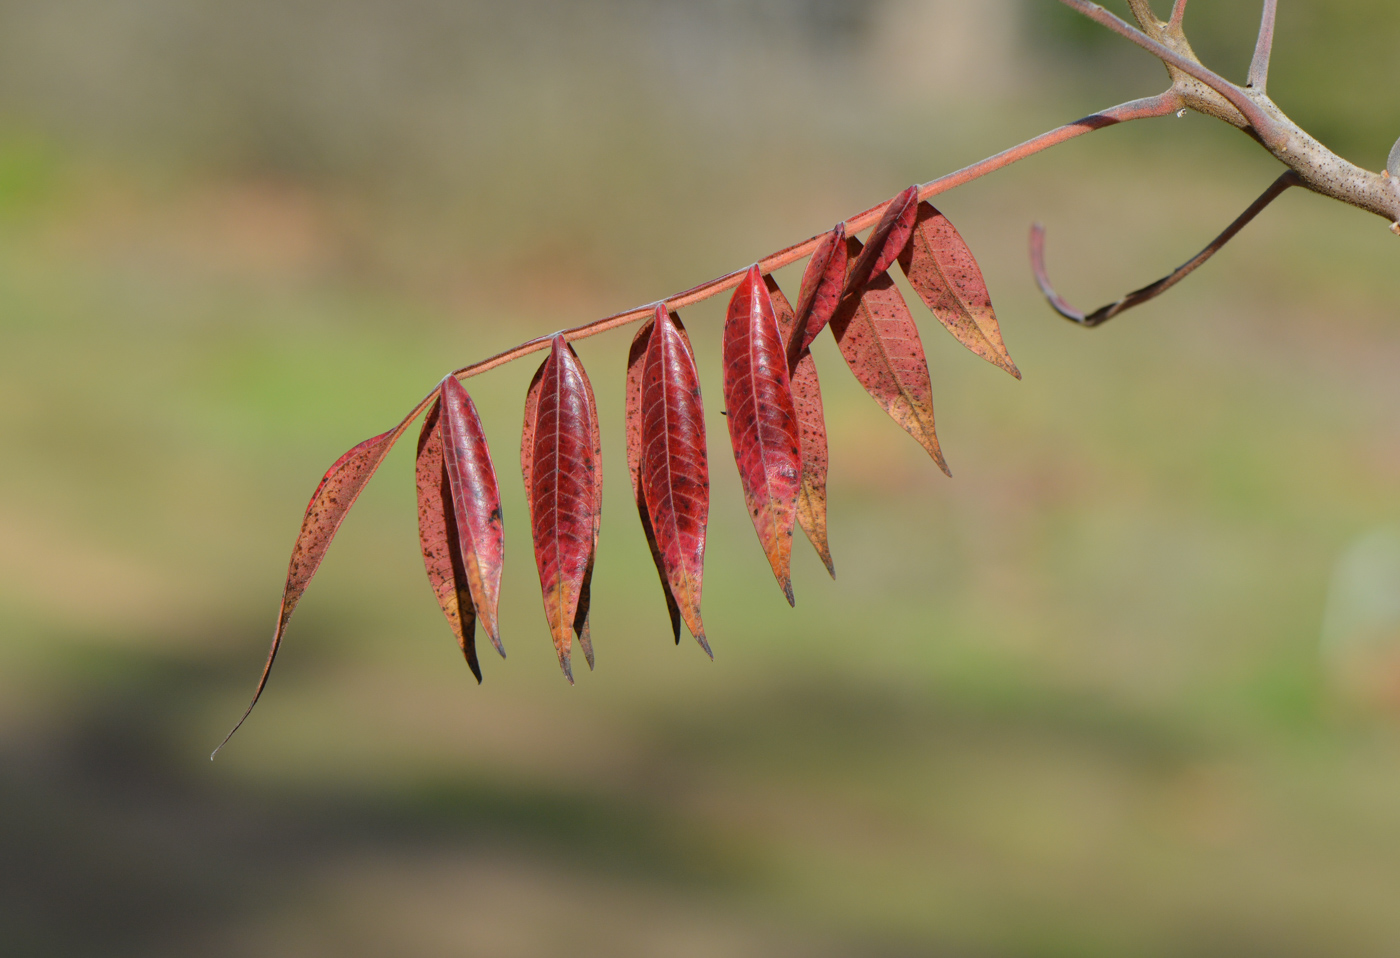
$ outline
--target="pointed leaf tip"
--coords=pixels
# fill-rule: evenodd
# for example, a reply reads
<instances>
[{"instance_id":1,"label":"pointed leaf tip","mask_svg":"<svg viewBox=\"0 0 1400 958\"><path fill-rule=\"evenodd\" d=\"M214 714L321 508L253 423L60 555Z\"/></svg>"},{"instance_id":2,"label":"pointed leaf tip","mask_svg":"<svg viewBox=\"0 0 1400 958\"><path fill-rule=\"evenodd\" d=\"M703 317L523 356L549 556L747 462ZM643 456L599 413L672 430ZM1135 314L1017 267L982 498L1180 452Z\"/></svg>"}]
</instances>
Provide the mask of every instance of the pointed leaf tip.
<instances>
[{"instance_id":1,"label":"pointed leaf tip","mask_svg":"<svg viewBox=\"0 0 1400 958\"><path fill-rule=\"evenodd\" d=\"M774 573L785 594L790 594L789 568L792 536L802 472L799 432L785 350L769 291L756 264L735 290L729 304L722 341L726 420L751 519Z\"/></svg>"},{"instance_id":2,"label":"pointed leaf tip","mask_svg":"<svg viewBox=\"0 0 1400 958\"><path fill-rule=\"evenodd\" d=\"M924 351L916 325L901 294L888 274L879 274L859 294L845 299L830 327L844 359L860 383L894 420L921 444L944 474L951 475L940 449L935 430L931 383ZM853 258L859 259L860 242L850 237Z\"/></svg>"},{"instance_id":3,"label":"pointed leaf tip","mask_svg":"<svg viewBox=\"0 0 1400 958\"><path fill-rule=\"evenodd\" d=\"M773 277L769 276L766 281L781 336L789 340L790 383L799 427L802 476L796 510L797 522L834 579L834 568L827 536L827 501L828 447L821 393L815 362L808 349L802 347L795 358L790 350L803 326ZM847 263L847 252L843 239L839 256L830 257L844 270ZM839 297L841 284L835 284L835 295Z\"/></svg>"},{"instance_id":4,"label":"pointed leaf tip","mask_svg":"<svg viewBox=\"0 0 1400 958\"><path fill-rule=\"evenodd\" d=\"M678 317L658 307L642 361L640 381L640 429L639 486L656 545L656 556L669 593L692 635L700 642L704 632L700 611L706 531L709 507L709 478L703 408L699 377L690 345Z\"/></svg>"},{"instance_id":5,"label":"pointed leaf tip","mask_svg":"<svg viewBox=\"0 0 1400 958\"><path fill-rule=\"evenodd\" d=\"M571 683L570 650L576 632L587 656L592 648L587 633L588 590L596 547L601 501L601 468L596 403L581 364L561 334L554 337L549 355L538 369L527 394L521 450L521 463L545 611L562 670Z\"/></svg>"},{"instance_id":6,"label":"pointed leaf tip","mask_svg":"<svg viewBox=\"0 0 1400 958\"><path fill-rule=\"evenodd\" d=\"M420 546L425 569L430 585L471 671L480 681L481 673L475 645L476 607L470 588L447 466L444 462L442 421L443 402L441 396L427 412L420 434L415 465Z\"/></svg>"},{"instance_id":7,"label":"pointed leaf tip","mask_svg":"<svg viewBox=\"0 0 1400 958\"><path fill-rule=\"evenodd\" d=\"M417 415L417 408L391 430L357 444L335 461L320 480L307 507L291 557L271 646L263 670L251 701L237 723L211 755L211 761L242 726L260 699L289 621L302 595L314 576L344 518L389 451Z\"/></svg>"},{"instance_id":8,"label":"pointed leaf tip","mask_svg":"<svg viewBox=\"0 0 1400 958\"><path fill-rule=\"evenodd\" d=\"M482 424L470 396L454 375L443 382L441 422L443 465L449 481L458 541L471 596L482 625L495 648L504 657L504 649L499 635L498 610L504 546L503 521L498 484Z\"/></svg>"},{"instance_id":9,"label":"pointed leaf tip","mask_svg":"<svg viewBox=\"0 0 1400 958\"><path fill-rule=\"evenodd\" d=\"M899 262L911 286L940 322L968 349L1019 379L1022 375L1007 352L982 273L970 249L952 224L931 203L918 203L916 222L907 244L900 253Z\"/></svg>"}]
</instances>

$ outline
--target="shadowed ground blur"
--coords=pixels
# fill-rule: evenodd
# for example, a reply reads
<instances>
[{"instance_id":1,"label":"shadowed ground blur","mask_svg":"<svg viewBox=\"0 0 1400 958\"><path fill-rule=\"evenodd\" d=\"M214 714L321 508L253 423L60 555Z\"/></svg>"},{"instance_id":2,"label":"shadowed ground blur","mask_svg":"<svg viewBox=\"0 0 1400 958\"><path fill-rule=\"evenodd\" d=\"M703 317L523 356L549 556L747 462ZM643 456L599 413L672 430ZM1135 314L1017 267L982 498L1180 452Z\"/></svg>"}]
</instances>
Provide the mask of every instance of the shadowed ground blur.
<instances>
[{"instance_id":1,"label":"shadowed ground blur","mask_svg":"<svg viewBox=\"0 0 1400 958\"><path fill-rule=\"evenodd\" d=\"M982 261L1021 383L965 352L919 307L951 481L858 389L827 337L816 346L831 435L832 583L803 540L793 549L797 610L788 610L752 535L719 415L719 301L688 310L706 397L714 489L704 604L714 663L687 638L674 648L626 480L621 426L625 331L579 344L602 406L607 498L592 612L599 667L570 689L558 673L540 606L515 458L529 359L471 382L501 474L508 541L501 630L510 656L475 686L423 580L406 440L361 498L299 610L260 709L212 766L206 757L245 705L264 655L291 542L316 478L343 450L392 424L451 367L726 272L891 195L1069 119L1164 86L1158 65L1049 3L933 0L519 3L0 1L0 926L7 954L42 956L1388 955L1400 945L1400 607L1400 276L1397 241L1379 220L1300 193L1286 195L1214 261L1165 298L1089 333L1062 323L1038 300L1024 257L1027 224L1046 222L1050 270L1067 299L1090 308L1154 279L1196 251L1275 177L1276 164L1238 133L1196 115L1096 133L940 199ZM1377 169L1400 130L1392 53L1400 22L1392 3L1284 0L1270 89L1280 104L1351 159ZM1254 2L1195 3L1186 18L1198 52L1226 76L1242 77L1259 12Z\"/></svg>"}]
</instances>

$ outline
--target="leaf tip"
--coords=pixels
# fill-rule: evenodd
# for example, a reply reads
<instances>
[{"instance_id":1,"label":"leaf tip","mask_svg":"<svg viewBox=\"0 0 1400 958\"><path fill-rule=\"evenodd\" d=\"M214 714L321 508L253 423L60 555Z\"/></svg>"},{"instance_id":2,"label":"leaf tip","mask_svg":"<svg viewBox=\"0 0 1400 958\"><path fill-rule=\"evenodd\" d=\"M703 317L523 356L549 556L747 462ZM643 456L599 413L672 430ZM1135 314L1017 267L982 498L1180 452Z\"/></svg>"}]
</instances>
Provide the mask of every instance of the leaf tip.
<instances>
[{"instance_id":1,"label":"leaf tip","mask_svg":"<svg viewBox=\"0 0 1400 958\"><path fill-rule=\"evenodd\" d=\"M786 576L779 580L780 585L783 590L786 599L791 607L795 608L795 598L790 576Z\"/></svg>"},{"instance_id":2,"label":"leaf tip","mask_svg":"<svg viewBox=\"0 0 1400 958\"><path fill-rule=\"evenodd\" d=\"M696 640L702 649L707 655L711 661L715 660L712 650L707 641L706 635L702 632L694 636Z\"/></svg>"}]
</instances>

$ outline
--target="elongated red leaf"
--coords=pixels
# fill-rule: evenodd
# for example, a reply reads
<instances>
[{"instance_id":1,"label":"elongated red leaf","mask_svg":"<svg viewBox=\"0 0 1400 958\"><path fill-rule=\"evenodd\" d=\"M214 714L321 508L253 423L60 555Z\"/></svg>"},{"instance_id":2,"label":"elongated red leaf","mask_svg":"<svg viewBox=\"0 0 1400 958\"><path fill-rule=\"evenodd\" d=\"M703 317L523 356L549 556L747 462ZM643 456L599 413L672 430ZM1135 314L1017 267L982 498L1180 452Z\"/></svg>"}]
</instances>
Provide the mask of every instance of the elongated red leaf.
<instances>
[{"instance_id":1,"label":"elongated red leaf","mask_svg":"<svg viewBox=\"0 0 1400 958\"><path fill-rule=\"evenodd\" d=\"M441 455L449 483L455 521L455 530L474 606L483 626L496 649L504 657L504 650L500 639L497 613L503 561L504 540L499 489L484 432L474 404L457 378L449 374L441 385Z\"/></svg>"},{"instance_id":2,"label":"elongated red leaf","mask_svg":"<svg viewBox=\"0 0 1400 958\"><path fill-rule=\"evenodd\" d=\"M802 329L790 304L773 278L769 276L764 279L773 304L780 335L788 341L790 362L790 382L799 429L802 466L802 479L796 505L796 519L833 578L835 574L827 536L826 481L828 469L828 446L820 388L815 362L808 349L801 347L794 367L791 361L792 347L797 344Z\"/></svg>"},{"instance_id":3,"label":"elongated red leaf","mask_svg":"<svg viewBox=\"0 0 1400 958\"><path fill-rule=\"evenodd\" d=\"M333 463L318 484L307 507L291 558L271 647L254 695L243 715L211 756L211 760L242 725L257 703L266 685L271 668L292 613L321 562L345 516L386 455L414 418L416 410L391 430L357 444Z\"/></svg>"},{"instance_id":4,"label":"elongated red leaf","mask_svg":"<svg viewBox=\"0 0 1400 958\"><path fill-rule=\"evenodd\" d=\"M944 326L966 347L1019 379L1020 374L1005 347L982 273L969 248L952 224L931 204L922 201L918 206L916 223L908 243L900 253L899 262L913 289Z\"/></svg>"},{"instance_id":5,"label":"elongated red leaf","mask_svg":"<svg viewBox=\"0 0 1400 958\"><path fill-rule=\"evenodd\" d=\"M783 340L779 332L772 302L758 266L754 265L736 289L730 302L723 334L724 387L728 427L751 518L776 577L790 604L794 604L789 565L796 501L801 482L800 438Z\"/></svg>"},{"instance_id":6,"label":"elongated red leaf","mask_svg":"<svg viewBox=\"0 0 1400 958\"><path fill-rule=\"evenodd\" d=\"M846 297L830 325L842 354L852 371L867 391L893 419L922 445L945 474L951 475L941 453L935 431L931 384L924 352L916 325L902 296L888 275L883 272L869 282L857 296ZM853 258L860 252L860 242L851 237L848 241Z\"/></svg>"},{"instance_id":7,"label":"elongated red leaf","mask_svg":"<svg viewBox=\"0 0 1400 958\"><path fill-rule=\"evenodd\" d=\"M801 282L796 318L797 328L802 331L800 337L783 332L788 345L790 371L795 367L798 355L809 347L834 314L839 305L849 266L844 222L839 224L825 236L810 257Z\"/></svg>"},{"instance_id":8,"label":"elongated red leaf","mask_svg":"<svg viewBox=\"0 0 1400 958\"><path fill-rule=\"evenodd\" d=\"M426 414L418 443L416 469L420 546L429 582L470 668L479 683L482 677L475 646L475 628L477 617L457 532L452 491L443 457L443 438L440 418L441 404L440 398Z\"/></svg>"},{"instance_id":9,"label":"elongated red leaf","mask_svg":"<svg viewBox=\"0 0 1400 958\"><path fill-rule=\"evenodd\" d=\"M862 289L876 277L883 273L893 264L907 244L915 224L918 208L917 186L910 186L892 199L881 219L873 229L867 242L858 255L852 254L854 263L846 280L845 293L850 296Z\"/></svg>"},{"instance_id":10,"label":"elongated red leaf","mask_svg":"<svg viewBox=\"0 0 1400 958\"><path fill-rule=\"evenodd\" d=\"M642 448L640 475L642 491L671 592L692 635L711 658L700 614L706 532L709 504L709 479L703 410L699 380L690 345L677 322L673 322L663 306L657 306L642 375Z\"/></svg>"},{"instance_id":11,"label":"elongated red leaf","mask_svg":"<svg viewBox=\"0 0 1400 958\"><path fill-rule=\"evenodd\" d=\"M640 480L642 445L642 377L646 353L655 324L655 317L646 321L636 334L630 347L627 372L625 412L628 467L635 500L646 540L660 579L667 607L675 643L679 644L681 619L679 607L672 592L662 555L656 540L654 529L646 504Z\"/></svg>"},{"instance_id":12,"label":"elongated red leaf","mask_svg":"<svg viewBox=\"0 0 1400 958\"><path fill-rule=\"evenodd\" d=\"M536 374L527 398L521 460L536 556L545 608L561 668L572 685L573 680L570 661L573 632L577 632L587 655L591 645L585 641L587 596L597 538L601 498L601 464L599 456L596 406L582 366L562 335L555 336L550 354Z\"/></svg>"}]
</instances>

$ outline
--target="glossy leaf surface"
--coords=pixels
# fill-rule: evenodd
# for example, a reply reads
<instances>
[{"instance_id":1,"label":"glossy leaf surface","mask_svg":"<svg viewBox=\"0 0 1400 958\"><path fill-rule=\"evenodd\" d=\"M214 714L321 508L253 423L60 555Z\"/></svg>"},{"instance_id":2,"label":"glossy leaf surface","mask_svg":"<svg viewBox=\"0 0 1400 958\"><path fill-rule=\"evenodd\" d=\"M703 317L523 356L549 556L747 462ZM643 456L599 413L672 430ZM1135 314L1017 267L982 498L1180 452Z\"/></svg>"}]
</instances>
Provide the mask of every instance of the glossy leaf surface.
<instances>
[{"instance_id":1,"label":"glossy leaf surface","mask_svg":"<svg viewBox=\"0 0 1400 958\"><path fill-rule=\"evenodd\" d=\"M922 445L945 474L951 475L941 453L935 431L931 384L926 359L916 325L902 296L888 275L882 273L869 282L860 293L845 300L830 326L842 355L860 383L894 420ZM857 258L861 247L858 240L849 238L852 257Z\"/></svg>"},{"instance_id":2,"label":"glossy leaf surface","mask_svg":"<svg viewBox=\"0 0 1400 958\"><path fill-rule=\"evenodd\" d=\"M477 617L458 535L452 492L444 462L440 399L428 411L419 437L415 468L417 489L420 548L429 582L470 668L479 683L482 677L475 646L475 626Z\"/></svg>"},{"instance_id":3,"label":"glossy leaf surface","mask_svg":"<svg viewBox=\"0 0 1400 958\"><path fill-rule=\"evenodd\" d=\"M444 378L440 391L441 456L449 482L457 536L473 603L482 625L498 652L504 657L504 650L500 639L497 613L503 562L504 539L500 498L497 480L483 429L475 407L467 392L454 375Z\"/></svg>"},{"instance_id":4,"label":"glossy leaf surface","mask_svg":"<svg viewBox=\"0 0 1400 958\"><path fill-rule=\"evenodd\" d=\"M640 480L643 496L670 589L690 632L711 657L700 614L706 533L709 505L709 479L703 407L698 375L689 342L663 306L658 306L643 364Z\"/></svg>"},{"instance_id":5,"label":"glossy leaf surface","mask_svg":"<svg viewBox=\"0 0 1400 958\"><path fill-rule=\"evenodd\" d=\"M575 632L591 661L591 644L587 638L587 610L601 505L601 468L596 404L580 362L562 336L555 336L549 356L538 370L527 399L521 454L522 469L544 604L560 665L569 681L573 682L570 660L572 637Z\"/></svg>"},{"instance_id":6,"label":"glossy leaf surface","mask_svg":"<svg viewBox=\"0 0 1400 958\"><path fill-rule=\"evenodd\" d=\"M1020 379L1020 373L1006 350L981 270L969 248L952 224L931 203L919 203L917 220L909 241L900 254L899 261L911 286L942 324L968 349Z\"/></svg>"},{"instance_id":7,"label":"glossy leaf surface","mask_svg":"<svg viewBox=\"0 0 1400 958\"><path fill-rule=\"evenodd\" d=\"M730 301L723 334L724 390L729 432L750 515L774 573L790 604L794 603L790 574L790 553L797 498L801 482L800 435L792 396L785 346L778 329L773 304L761 273L755 264L735 290Z\"/></svg>"},{"instance_id":8,"label":"glossy leaf surface","mask_svg":"<svg viewBox=\"0 0 1400 958\"><path fill-rule=\"evenodd\" d=\"M765 280L774 308L780 335L787 341L790 360L790 384L799 428L802 477L796 508L796 519L832 577L835 573L827 536L827 501L826 484L829 461L827 438L821 394L815 362L808 349L800 348L794 367L791 357L800 329L795 312L775 281L769 276Z\"/></svg>"},{"instance_id":9,"label":"glossy leaf surface","mask_svg":"<svg viewBox=\"0 0 1400 958\"><path fill-rule=\"evenodd\" d=\"M655 322L654 317L645 322L635 335L630 348L627 371L625 417L628 466L634 497L646 540L661 583L669 616L674 641L679 645L681 620L679 607L672 592L664 561L658 545L643 493L640 479L642 447L642 378L646 354Z\"/></svg>"},{"instance_id":10,"label":"glossy leaf surface","mask_svg":"<svg viewBox=\"0 0 1400 958\"><path fill-rule=\"evenodd\" d=\"M840 223L824 237L809 259L802 278L796 315L797 326L801 331L801 337L791 335L784 329L783 334L788 343L790 372L796 364L798 356L807 349L829 322L839 306L849 266L849 256L844 223Z\"/></svg>"}]
</instances>

